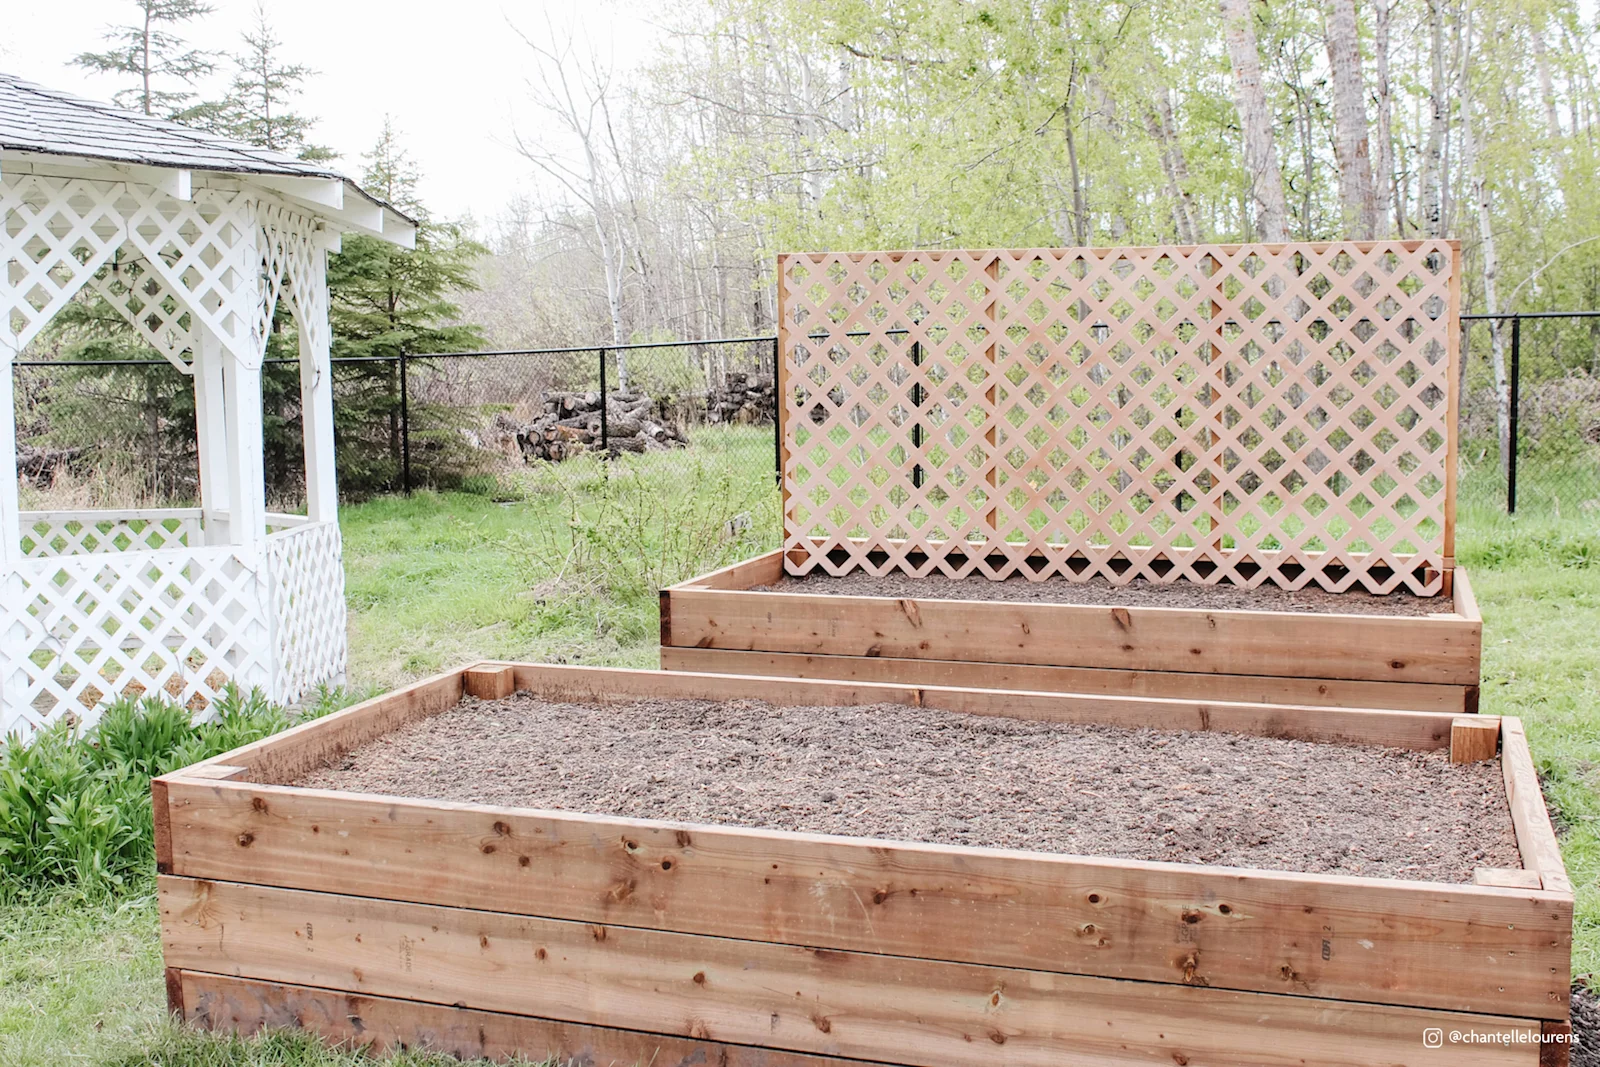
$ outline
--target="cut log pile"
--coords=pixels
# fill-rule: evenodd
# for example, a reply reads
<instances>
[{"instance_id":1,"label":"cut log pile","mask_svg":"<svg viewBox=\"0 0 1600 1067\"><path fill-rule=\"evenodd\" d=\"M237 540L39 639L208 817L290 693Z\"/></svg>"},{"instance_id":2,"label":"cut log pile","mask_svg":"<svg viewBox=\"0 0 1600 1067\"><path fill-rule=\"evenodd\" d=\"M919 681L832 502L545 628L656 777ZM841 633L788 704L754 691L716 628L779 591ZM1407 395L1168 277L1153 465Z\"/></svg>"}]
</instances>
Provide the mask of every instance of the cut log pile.
<instances>
[{"instance_id":1,"label":"cut log pile","mask_svg":"<svg viewBox=\"0 0 1600 1067\"><path fill-rule=\"evenodd\" d=\"M59 472L67 469L84 450L80 447L64 448L53 448L36 446L20 440L17 445L17 474L39 488L50 488Z\"/></svg>"},{"instance_id":2,"label":"cut log pile","mask_svg":"<svg viewBox=\"0 0 1600 1067\"><path fill-rule=\"evenodd\" d=\"M538 459L557 462L579 453L601 449L601 398L598 392L580 393L547 393L544 399L544 414L515 431L515 439L526 461ZM647 395L629 392L615 392L606 397L606 449L612 453L625 452L637 453L687 446L688 436L679 424L660 415L655 399Z\"/></svg>"},{"instance_id":3,"label":"cut log pile","mask_svg":"<svg viewBox=\"0 0 1600 1067\"><path fill-rule=\"evenodd\" d=\"M744 372L729 372L725 386L707 392L706 419L707 423L770 424L775 421L776 403L775 383L772 377L765 375L751 375Z\"/></svg>"}]
</instances>

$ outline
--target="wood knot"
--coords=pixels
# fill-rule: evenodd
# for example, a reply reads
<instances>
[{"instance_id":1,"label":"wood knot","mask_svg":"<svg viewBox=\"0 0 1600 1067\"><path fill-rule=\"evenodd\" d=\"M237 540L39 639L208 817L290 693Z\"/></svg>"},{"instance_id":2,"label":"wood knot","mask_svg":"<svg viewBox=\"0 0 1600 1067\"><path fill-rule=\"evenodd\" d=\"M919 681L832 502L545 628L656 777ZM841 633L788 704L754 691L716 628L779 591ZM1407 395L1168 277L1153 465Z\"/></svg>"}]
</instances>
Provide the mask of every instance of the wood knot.
<instances>
[{"instance_id":1,"label":"wood knot","mask_svg":"<svg viewBox=\"0 0 1600 1067\"><path fill-rule=\"evenodd\" d=\"M541 947L536 950L535 955L536 959L541 960L545 960L547 957L547 949Z\"/></svg>"},{"instance_id":2,"label":"wood knot","mask_svg":"<svg viewBox=\"0 0 1600 1067\"><path fill-rule=\"evenodd\" d=\"M489 947L489 940L486 935L480 935L480 950L487 950Z\"/></svg>"},{"instance_id":3,"label":"wood knot","mask_svg":"<svg viewBox=\"0 0 1600 1067\"><path fill-rule=\"evenodd\" d=\"M1111 617L1118 628L1124 631L1130 630L1132 625L1131 615L1126 608L1118 607L1111 608Z\"/></svg>"},{"instance_id":4,"label":"wood knot","mask_svg":"<svg viewBox=\"0 0 1600 1067\"><path fill-rule=\"evenodd\" d=\"M244 832L239 835L237 839L237 844L241 847L248 847L254 842L254 835L249 832Z\"/></svg>"},{"instance_id":5,"label":"wood knot","mask_svg":"<svg viewBox=\"0 0 1600 1067\"><path fill-rule=\"evenodd\" d=\"M265 799L257 796L252 799L252 809L258 812L265 812L269 809Z\"/></svg>"},{"instance_id":6,"label":"wood knot","mask_svg":"<svg viewBox=\"0 0 1600 1067\"><path fill-rule=\"evenodd\" d=\"M879 905L884 904L890 895L885 890L876 890L873 895L873 903Z\"/></svg>"},{"instance_id":7,"label":"wood knot","mask_svg":"<svg viewBox=\"0 0 1600 1067\"><path fill-rule=\"evenodd\" d=\"M686 830L680 830L675 831L675 838L677 845L681 848L688 848L692 843L692 839L690 833Z\"/></svg>"},{"instance_id":8,"label":"wood knot","mask_svg":"<svg viewBox=\"0 0 1600 1067\"><path fill-rule=\"evenodd\" d=\"M814 1015L811 1020L818 1030L824 1033L831 1033L831 1022L826 1016L818 1015Z\"/></svg>"},{"instance_id":9,"label":"wood knot","mask_svg":"<svg viewBox=\"0 0 1600 1067\"><path fill-rule=\"evenodd\" d=\"M524 855L518 856L518 865L525 868L531 865L531 857Z\"/></svg>"},{"instance_id":10,"label":"wood knot","mask_svg":"<svg viewBox=\"0 0 1600 1067\"><path fill-rule=\"evenodd\" d=\"M706 977L703 971L695 973L692 980L696 985L704 985L706 981Z\"/></svg>"},{"instance_id":11,"label":"wood knot","mask_svg":"<svg viewBox=\"0 0 1600 1067\"><path fill-rule=\"evenodd\" d=\"M1200 922L1202 917L1200 911L1191 910L1187 910L1182 913L1182 921L1186 924L1192 925Z\"/></svg>"},{"instance_id":12,"label":"wood knot","mask_svg":"<svg viewBox=\"0 0 1600 1067\"><path fill-rule=\"evenodd\" d=\"M1005 1034L998 1030L992 1030L988 1035L990 1040L997 1045L1001 1045L1005 1044L1007 1039Z\"/></svg>"},{"instance_id":13,"label":"wood knot","mask_svg":"<svg viewBox=\"0 0 1600 1067\"><path fill-rule=\"evenodd\" d=\"M496 850L496 846L491 843L485 843L479 847L483 854L493 854Z\"/></svg>"},{"instance_id":14,"label":"wood knot","mask_svg":"<svg viewBox=\"0 0 1600 1067\"><path fill-rule=\"evenodd\" d=\"M495 821L492 828L495 834L499 836L510 836L512 831L510 827L503 821Z\"/></svg>"},{"instance_id":15,"label":"wood knot","mask_svg":"<svg viewBox=\"0 0 1600 1067\"><path fill-rule=\"evenodd\" d=\"M1184 958L1181 963L1183 974L1183 981L1187 984L1208 985L1205 979L1197 977L1198 967L1198 951L1191 951Z\"/></svg>"}]
</instances>

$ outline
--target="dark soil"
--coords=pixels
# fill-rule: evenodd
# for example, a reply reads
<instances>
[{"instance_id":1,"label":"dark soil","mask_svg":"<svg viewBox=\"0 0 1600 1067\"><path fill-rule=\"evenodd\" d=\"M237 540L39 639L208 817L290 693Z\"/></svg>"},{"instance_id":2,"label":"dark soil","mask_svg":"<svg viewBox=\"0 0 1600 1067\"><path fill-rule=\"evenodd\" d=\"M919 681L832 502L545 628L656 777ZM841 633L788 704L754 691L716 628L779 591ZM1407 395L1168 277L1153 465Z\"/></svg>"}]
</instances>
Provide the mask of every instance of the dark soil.
<instances>
[{"instance_id":1,"label":"dark soil","mask_svg":"<svg viewBox=\"0 0 1600 1067\"><path fill-rule=\"evenodd\" d=\"M554 704L520 693L504 701L474 701L379 738L297 783L301 786L666 820L1139 859L1452 882L1469 882L1473 867L1521 867L1498 761L1452 766L1445 752L1421 753L1211 733L1164 732L1026 721L889 705L862 707L777 707L755 701L653 701L608 705Z\"/></svg>"},{"instance_id":2,"label":"dark soil","mask_svg":"<svg viewBox=\"0 0 1600 1067\"><path fill-rule=\"evenodd\" d=\"M1600 999L1584 985L1575 983L1572 988L1570 1015L1575 1040L1570 1052L1570 1067L1600 1067Z\"/></svg>"},{"instance_id":3,"label":"dark soil","mask_svg":"<svg viewBox=\"0 0 1600 1067\"><path fill-rule=\"evenodd\" d=\"M991 601L1020 601L1085 605L1191 608L1200 609L1418 616L1455 610L1449 597L1420 597L1404 591L1378 596L1359 589L1336 594L1315 586L1293 591L1266 584L1254 589L1224 584L1205 586L1186 581L1158 584L1139 578L1124 586L1112 586L1102 576L1080 584L1056 577L1036 582L1017 576L996 582L980 576L956 580L939 574L921 578L901 573L877 577L860 570L838 577L815 573L756 588L762 591L920 599L961 599Z\"/></svg>"}]
</instances>

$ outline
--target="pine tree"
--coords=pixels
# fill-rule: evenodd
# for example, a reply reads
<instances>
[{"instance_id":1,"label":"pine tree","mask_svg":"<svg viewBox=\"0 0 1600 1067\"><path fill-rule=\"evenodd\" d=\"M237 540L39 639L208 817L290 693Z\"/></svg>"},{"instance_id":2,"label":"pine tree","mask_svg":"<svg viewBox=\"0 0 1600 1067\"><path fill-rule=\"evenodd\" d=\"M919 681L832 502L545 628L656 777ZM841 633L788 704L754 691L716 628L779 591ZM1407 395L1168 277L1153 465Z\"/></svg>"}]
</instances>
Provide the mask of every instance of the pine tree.
<instances>
[{"instance_id":1,"label":"pine tree","mask_svg":"<svg viewBox=\"0 0 1600 1067\"><path fill-rule=\"evenodd\" d=\"M453 294L477 289L475 263L488 249L466 235L461 225L432 219L418 198L419 171L400 145L392 122L387 119L375 148L364 156L363 188L419 222L415 249L404 249L377 238L348 233L342 240L342 251L329 261L330 316L334 357L382 357L383 361L346 364L340 407L336 413L341 461L341 486L348 493L392 486L399 458L399 357L469 350L483 344L480 327L461 323ZM446 445L454 432L439 435ZM431 464L436 476L442 465L436 461ZM413 425L420 421L413 407Z\"/></svg>"},{"instance_id":2,"label":"pine tree","mask_svg":"<svg viewBox=\"0 0 1600 1067\"><path fill-rule=\"evenodd\" d=\"M215 8L198 0L133 0L141 15L139 23L109 28L102 38L113 46L106 52L81 52L73 61L74 65L98 72L129 76L137 83L114 94L117 105L150 115L172 118L180 117L194 94L185 90L160 88L161 84L174 81L187 87L216 68L214 54L188 47L186 41L166 27L174 27L212 13Z\"/></svg>"},{"instance_id":3,"label":"pine tree","mask_svg":"<svg viewBox=\"0 0 1600 1067\"><path fill-rule=\"evenodd\" d=\"M286 63L281 58L282 41L274 34L263 2L256 7L254 25L242 34L243 50L232 57L235 73L228 93L223 100L202 104L180 118L228 137L315 162L333 158L332 149L307 142L316 119L295 112L291 107L303 91L303 84L317 73L306 65Z\"/></svg>"}]
</instances>

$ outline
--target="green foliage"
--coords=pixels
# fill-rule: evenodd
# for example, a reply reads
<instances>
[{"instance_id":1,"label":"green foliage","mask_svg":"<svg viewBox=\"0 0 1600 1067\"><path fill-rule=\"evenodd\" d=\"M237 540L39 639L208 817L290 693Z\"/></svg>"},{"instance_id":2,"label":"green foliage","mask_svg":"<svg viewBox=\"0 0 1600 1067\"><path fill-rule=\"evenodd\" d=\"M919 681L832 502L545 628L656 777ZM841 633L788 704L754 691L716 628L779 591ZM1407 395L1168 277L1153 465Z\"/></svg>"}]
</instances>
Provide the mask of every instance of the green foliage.
<instances>
[{"instance_id":1,"label":"green foliage","mask_svg":"<svg viewBox=\"0 0 1600 1067\"><path fill-rule=\"evenodd\" d=\"M264 3L258 2L254 15L254 24L242 33L243 51L231 57L235 72L228 92L221 100L205 102L179 116L181 121L211 130L220 135L304 159L318 161L334 158L333 150L307 142L315 120L292 110L293 103L303 92L304 84L315 72L305 65L286 63L281 58L282 43L269 24Z\"/></svg>"},{"instance_id":2,"label":"green foliage","mask_svg":"<svg viewBox=\"0 0 1600 1067\"><path fill-rule=\"evenodd\" d=\"M198 0L134 0L139 20L136 24L112 27L103 36L111 46L106 52L81 52L72 63L95 72L121 75L133 85L118 91L113 98L120 106L160 117L178 117L194 94L186 89L163 89L162 84L190 85L216 68L213 54L188 47L185 41L170 29L211 13L215 8Z\"/></svg>"},{"instance_id":3,"label":"green foliage","mask_svg":"<svg viewBox=\"0 0 1600 1067\"><path fill-rule=\"evenodd\" d=\"M246 744L289 726L289 718L255 691L245 693L231 686L215 704L215 721L196 725L187 710L158 697L124 697L109 705L94 728L85 734L72 722L60 720L26 740L16 733L7 738L0 754L0 897L64 887L86 898L99 898L145 883L153 866L150 778ZM336 704L342 693L322 693L323 703Z\"/></svg>"},{"instance_id":4,"label":"green foliage","mask_svg":"<svg viewBox=\"0 0 1600 1067\"><path fill-rule=\"evenodd\" d=\"M401 356L471 350L483 344L478 327L461 323L454 295L477 287L474 264L487 250L466 236L460 225L430 219L416 196L417 171L399 145L395 129L387 120L380 139L366 158L365 186L419 222L415 249L407 249L364 235L346 235L340 253L330 258L328 273L334 356L397 359ZM398 482L400 386L396 362L344 364L336 420L341 490L356 497L391 488ZM448 488L473 461L452 422L457 416L451 409L433 410L418 403L413 410L413 449L430 451L426 468Z\"/></svg>"}]
</instances>

